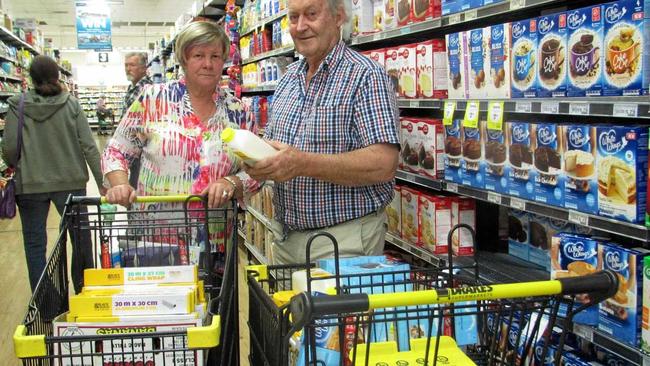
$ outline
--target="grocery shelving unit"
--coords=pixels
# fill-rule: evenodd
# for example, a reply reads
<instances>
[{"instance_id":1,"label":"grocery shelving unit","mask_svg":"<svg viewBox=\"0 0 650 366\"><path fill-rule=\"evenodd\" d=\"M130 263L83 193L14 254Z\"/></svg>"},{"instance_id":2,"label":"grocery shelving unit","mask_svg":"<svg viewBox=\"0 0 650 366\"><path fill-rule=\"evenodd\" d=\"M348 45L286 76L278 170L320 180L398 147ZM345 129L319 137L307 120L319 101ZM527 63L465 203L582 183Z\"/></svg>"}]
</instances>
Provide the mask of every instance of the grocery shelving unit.
<instances>
[{"instance_id":1,"label":"grocery shelving unit","mask_svg":"<svg viewBox=\"0 0 650 366\"><path fill-rule=\"evenodd\" d=\"M119 122L118 119L120 117L123 106L123 102L126 91L126 87L123 89L109 89L107 90L101 87L91 87L83 88L78 91L78 99L87 117L89 125L94 129L98 127L98 121L96 117L96 101L102 93L106 96L106 106L114 111L116 120L115 123Z\"/></svg>"}]
</instances>

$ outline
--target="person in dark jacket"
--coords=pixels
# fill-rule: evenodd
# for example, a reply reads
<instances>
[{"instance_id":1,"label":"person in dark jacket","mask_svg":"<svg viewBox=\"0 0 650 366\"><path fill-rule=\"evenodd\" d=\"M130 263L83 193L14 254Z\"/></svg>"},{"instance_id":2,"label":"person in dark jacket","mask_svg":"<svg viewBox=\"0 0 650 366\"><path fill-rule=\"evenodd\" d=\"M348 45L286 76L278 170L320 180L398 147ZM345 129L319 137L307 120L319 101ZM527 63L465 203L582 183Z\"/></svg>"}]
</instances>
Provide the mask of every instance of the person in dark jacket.
<instances>
[{"instance_id":1,"label":"person in dark jacket","mask_svg":"<svg viewBox=\"0 0 650 366\"><path fill-rule=\"evenodd\" d=\"M10 98L2 147L4 161L15 167L16 200L21 220L30 284L33 292L46 265L46 223L51 201L61 215L68 195L85 195L89 166L100 192L104 192L100 164L100 156L85 115L78 101L61 87L58 66L52 58L45 56L36 56L30 65L29 72L34 88L25 93L23 139L20 157L17 163L17 135L20 110L20 95ZM71 270L73 284L76 292L81 290L83 283L83 269L93 267L93 251L89 231L70 230L73 248Z\"/></svg>"}]
</instances>

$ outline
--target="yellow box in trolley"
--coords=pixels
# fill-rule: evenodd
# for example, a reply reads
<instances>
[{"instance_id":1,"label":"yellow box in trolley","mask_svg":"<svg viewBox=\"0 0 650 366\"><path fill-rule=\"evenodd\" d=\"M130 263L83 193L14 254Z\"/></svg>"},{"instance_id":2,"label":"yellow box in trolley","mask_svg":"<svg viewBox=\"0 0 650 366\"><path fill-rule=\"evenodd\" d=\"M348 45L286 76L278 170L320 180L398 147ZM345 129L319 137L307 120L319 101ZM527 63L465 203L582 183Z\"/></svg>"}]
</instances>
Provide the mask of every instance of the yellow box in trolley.
<instances>
[{"instance_id":1,"label":"yellow box in trolley","mask_svg":"<svg viewBox=\"0 0 650 366\"><path fill-rule=\"evenodd\" d=\"M411 351L399 352L397 346L397 342L381 342L371 343L368 362L366 362L366 352L367 344L357 344L356 349L357 357L356 355L355 366L370 365L419 365L418 361L424 358L426 348L427 338L410 339ZM439 341L438 360L445 360L444 365L449 366L474 366L475 364L457 345L453 338L446 336L432 337L429 350L429 359L431 363L435 353L436 341ZM353 360L354 354L354 348L350 354L350 360Z\"/></svg>"},{"instance_id":2,"label":"yellow box in trolley","mask_svg":"<svg viewBox=\"0 0 650 366\"><path fill-rule=\"evenodd\" d=\"M130 285L149 284L172 283L197 283L198 279L198 269L196 265L189 265L187 266L171 266L149 267L112 268L106 269L88 269L84 270L84 284L87 286L107 286Z\"/></svg>"},{"instance_id":3,"label":"yellow box in trolley","mask_svg":"<svg viewBox=\"0 0 650 366\"><path fill-rule=\"evenodd\" d=\"M77 317L82 316L106 316L143 315L187 314L195 311L195 294L188 290L163 293L141 294L124 294L91 296L86 294L82 294L71 296L69 303L71 316Z\"/></svg>"}]
</instances>

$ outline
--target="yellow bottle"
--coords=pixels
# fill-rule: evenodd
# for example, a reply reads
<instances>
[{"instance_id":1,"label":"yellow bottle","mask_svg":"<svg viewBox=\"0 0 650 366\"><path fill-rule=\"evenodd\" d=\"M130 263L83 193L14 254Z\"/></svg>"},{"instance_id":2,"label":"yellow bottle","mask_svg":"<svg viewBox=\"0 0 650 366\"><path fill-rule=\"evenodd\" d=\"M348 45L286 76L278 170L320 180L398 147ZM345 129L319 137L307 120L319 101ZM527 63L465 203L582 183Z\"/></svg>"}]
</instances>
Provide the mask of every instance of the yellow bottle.
<instances>
[{"instance_id":1,"label":"yellow bottle","mask_svg":"<svg viewBox=\"0 0 650 366\"><path fill-rule=\"evenodd\" d=\"M221 132L221 139L233 153L240 157L246 164L253 165L258 161L266 158L275 155L278 151L262 139L253 133L247 130L227 128Z\"/></svg>"}]
</instances>

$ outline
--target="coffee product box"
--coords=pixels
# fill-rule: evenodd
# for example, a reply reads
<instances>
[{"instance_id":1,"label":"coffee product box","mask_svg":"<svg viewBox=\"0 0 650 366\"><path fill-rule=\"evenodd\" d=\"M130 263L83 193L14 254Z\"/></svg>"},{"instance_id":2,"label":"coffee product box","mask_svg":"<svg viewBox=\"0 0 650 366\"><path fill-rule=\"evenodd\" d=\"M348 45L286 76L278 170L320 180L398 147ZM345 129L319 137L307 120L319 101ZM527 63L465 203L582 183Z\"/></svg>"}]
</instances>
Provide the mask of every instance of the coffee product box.
<instances>
[{"instance_id":1,"label":"coffee product box","mask_svg":"<svg viewBox=\"0 0 650 366\"><path fill-rule=\"evenodd\" d=\"M484 132L486 123L483 121L479 121L476 127L465 126L466 122L463 122L462 133L461 137L463 157L461 161L462 184L481 189L485 189L485 164L483 157Z\"/></svg>"},{"instance_id":2,"label":"coffee product box","mask_svg":"<svg viewBox=\"0 0 650 366\"><path fill-rule=\"evenodd\" d=\"M507 143L507 139L505 129L506 125L504 122L500 129L493 129L488 126L486 128L486 140L484 152L485 173L485 187L487 190L494 191L499 193L508 194Z\"/></svg>"},{"instance_id":3,"label":"coffee product box","mask_svg":"<svg viewBox=\"0 0 650 366\"><path fill-rule=\"evenodd\" d=\"M468 97L471 98L481 99L486 97L486 85L488 84L489 66L490 66L489 57L488 41L490 36L487 28L480 28L467 31L465 34L467 45L467 59L469 60L468 75L469 92Z\"/></svg>"},{"instance_id":4,"label":"coffee product box","mask_svg":"<svg viewBox=\"0 0 650 366\"><path fill-rule=\"evenodd\" d=\"M508 254L519 258L528 261L529 253L529 214L526 212L512 209L508 209Z\"/></svg>"},{"instance_id":5,"label":"coffee product box","mask_svg":"<svg viewBox=\"0 0 650 366\"><path fill-rule=\"evenodd\" d=\"M385 68L385 49L376 49L378 50L373 50L369 51L368 57L376 62L380 65Z\"/></svg>"},{"instance_id":6,"label":"coffee product box","mask_svg":"<svg viewBox=\"0 0 650 366\"><path fill-rule=\"evenodd\" d=\"M595 164L596 128L585 124L577 124L575 125L565 125L561 127L562 133L564 140L564 156L563 156L565 183L565 196L564 207L587 213L597 214L598 210L598 185Z\"/></svg>"},{"instance_id":7,"label":"coffee product box","mask_svg":"<svg viewBox=\"0 0 650 366\"><path fill-rule=\"evenodd\" d=\"M603 42L604 34L604 26L601 5L572 10L567 13L567 27L568 31L567 40L568 67L567 80L567 96L575 97L602 96L603 83L603 71L605 63Z\"/></svg>"},{"instance_id":8,"label":"coffee product box","mask_svg":"<svg viewBox=\"0 0 650 366\"><path fill-rule=\"evenodd\" d=\"M511 96L510 73L510 62L511 32L510 23L505 23L492 26L486 28L489 35L488 44L489 42L489 67L488 80L486 83L486 98L493 99L507 99Z\"/></svg>"},{"instance_id":9,"label":"coffee product box","mask_svg":"<svg viewBox=\"0 0 650 366\"><path fill-rule=\"evenodd\" d=\"M567 34L566 13L557 13L552 15L537 17L537 24L538 39L537 56L538 63L536 69L538 73L538 84L537 97L566 97L567 53Z\"/></svg>"},{"instance_id":10,"label":"coffee product box","mask_svg":"<svg viewBox=\"0 0 650 366\"><path fill-rule=\"evenodd\" d=\"M395 0L397 7L397 20L398 26L403 26L408 24L412 22L411 0Z\"/></svg>"},{"instance_id":11,"label":"coffee product box","mask_svg":"<svg viewBox=\"0 0 650 366\"><path fill-rule=\"evenodd\" d=\"M448 197L421 194L419 200L419 219L420 237L419 244L429 251L436 254L446 254L448 250L447 237L452 225L452 200Z\"/></svg>"},{"instance_id":12,"label":"coffee product box","mask_svg":"<svg viewBox=\"0 0 650 366\"><path fill-rule=\"evenodd\" d=\"M421 98L426 98L447 99L447 79L446 75L447 71L447 59L445 47L445 41L442 39L434 39L418 44L416 50L417 80L417 96Z\"/></svg>"},{"instance_id":13,"label":"coffee product box","mask_svg":"<svg viewBox=\"0 0 650 366\"><path fill-rule=\"evenodd\" d=\"M564 200L565 178L562 172L562 153L563 148L559 126L553 123L537 123L533 125L535 137L536 147L533 154L534 168L531 172L534 177L534 199L539 202L560 207L564 207Z\"/></svg>"},{"instance_id":14,"label":"coffee product box","mask_svg":"<svg viewBox=\"0 0 650 366\"><path fill-rule=\"evenodd\" d=\"M533 167L534 138L531 134L532 130L532 123L513 121L506 124L508 148L508 164L507 168L508 180L508 193L512 196L533 200L534 198L534 174L530 174Z\"/></svg>"},{"instance_id":15,"label":"coffee product box","mask_svg":"<svg viewBox=\"0 0 650 366\"><path fill-rule=\"evenodd\" d=\"M418 122L417 118L401 117L401 149L400 153L402 164L400 167L404 170L412 172L419 172L419 151L422 147L418 131Z\"/></svg>"},{"instance_id":16,"label":"coffee product box","mask_svg":"<svg viewBox=\"0 0 650 366\"><path fill-rule=\"evenodd\" d=\"M459 183L463 183L461 167L461 161L463 158L462 154L461 127L461 120L453 120L451 125L444 126L445 138L444 142L445 150L445 159L444 164L445 168L444 175L444 179L450 182Z\"/></svg>"},{"instance_id":17,"label":"coffee product box","mask_svg":"<svg viewBox=\"0 0 650 366\"><path fill-rule=\"evenodd\" d=\"M399 93L401 97L408 98L415 98L417 95L416 85L417 81L416 64L416 44L402 45L398 49L398 62L400 66L399 79Z\"/></svg>"},{"instance_id":18,"label":"coffee product box","mask_svg":"<svg viewBox=\"0 0 650 366\"><path fill-rule=\"evenodd\" d=\"M400 90L400 75L401 63L398 57L398 48L385 48L385 59L384 61L387 74L388 74L394 88L396 95L399 96Z\"/></svg>"},{"instance_id":19,"label":"coffee product box","mask_svg":"<svg viewBox=\"0 0 650 366\"><path fill-rule=\"evenodd\" d=\"M386 208L387 220L388 224L387 229L388 232L395 235L399 237L401 236L401 217L402 219L401 210L401 186L394 186L394 194L393 198L390 203Z\"/></svg>"},{"instance_id":20,"label":"coffee product box","mask_svg":"<svg viewBox=\"0 0 650 366\"><path fill-rule=\"evenodd\" d=\"M401 209L402 219L401 217L402 227L401 234L403 239L413 244L417 244L419 235L418 215L419 195L420 193L416 190L403 186L401 189L401 202L402 206Z\"/></svg>"},{"instance_id":21,"label":"coffee product box","mask_svg":"<svg viewBox=\"0 0 650 366\"><path fill-rule=\"evenodd\" d=\"M596 130L597 146L596 166L598 185L598 215L635 223L643 222L646 209L648 158L648 126L642 127L614 126L597 126Z\"/></svg>"},{"instance_id":22,"label":"coffee product box","mask_svg":"<svg viewBox=\"0 0 650 366\"><path fill-rule=\"evenodd\" d=\"M535 98L537 95L537 39L537 19L530 19L511 23L511 36L512 40L511 57L511 94L512 98Z\"/></svg>"},{"instance_id":23,"label":"coffee product box","mask_svg":"<svg viewBox=\"0 0 650 366\"><path fill-rule=\"evenodd\" d=\"M451 199L452 227L462 223L468 225L475 231L476 229L476 206L474 198L462 197L452 197ZM454 255L461 256L474 254L474 245L471 234L468 230L461 228L462 229L455 230L452 236L452 250Z\"/></svg>"},{"instance_id":24,"label":"coffee product box","mask_svg":"<svg viewBox=\"0 0 650 366\"><path fill-rule=\"evenodd\" d=\"M438 152L442 150L444 145L444 134L441 120L425 119L419 119L417 129L420 142L418 149L419 174L433 178L436 178L439 169L438 164Z\"/></svg>"},{"instance_id":25,"label":"coffee product box","mask_svg":"<svg viewBox=\"0 0 650 366\"><path fill-rule=\"evenodd\" d=\"M650 80L650 40L650 19L644 18L644 11L647 6L644 1L634 0L623 0L612 3L603 4L604 34L604 40L603 44L605 63L604 73L603 96L635 96L648 94L648 84Z\"/></svg>"},{"instance_id":26,"label":"coffee product box","mask_svg":"<svg viewBox=\"0 0 650 366\"><path fill-rule=\"evenodd\" d=\"M649 251L641 248L630 249L622 247L612 243L601 243L598 250L599 262L603 266L599 269L614 271L619 279L618 291L615 295L599 304L599 316L598 329L633 347L639 346L641 337L642 309L643 261Z\"/></svg>"},{"instance_id":27,"label":"coffee product box","mask_svg":"<svg viewBox=\"0 0 650 366\"><path fill-rule=\"evenodd\" d=\"M469 93L466 66L465 53L466 55L465 36L465 32L445 34L445 42L447 46L447 74L448 96L451 99L466 99Z\"/></svg>"},{"instance_id":28,"label":"coffee product box","mask_svg":"<svg viewBox=\"0 0 650 366\"><path fill-rule=\"evenodd\" d=\"M642 318L642 337L640 346L642 350L646 352L650 352L650 320L648 316L650 313L650 256L645 256L643 263L643 277L642 292L643 296L642 305L643 309L641 313L645 315Z\"/></svg>"}]
</instances>

